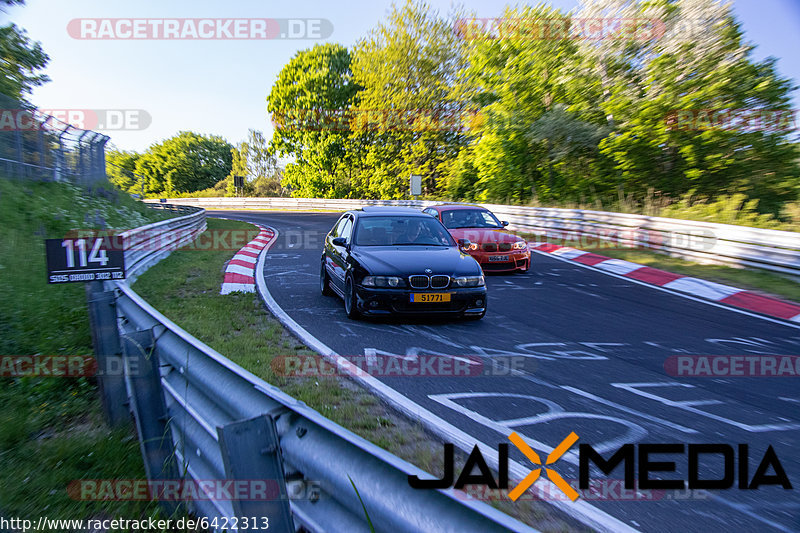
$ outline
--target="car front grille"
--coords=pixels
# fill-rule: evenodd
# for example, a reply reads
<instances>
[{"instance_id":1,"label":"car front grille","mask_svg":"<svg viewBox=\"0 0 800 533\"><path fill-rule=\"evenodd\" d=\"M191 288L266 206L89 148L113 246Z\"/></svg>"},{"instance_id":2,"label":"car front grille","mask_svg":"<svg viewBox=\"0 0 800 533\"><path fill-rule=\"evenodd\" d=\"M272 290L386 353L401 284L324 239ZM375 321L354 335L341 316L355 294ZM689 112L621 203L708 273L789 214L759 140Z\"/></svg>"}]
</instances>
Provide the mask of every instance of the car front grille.
<instances>
[{"instance_id":1,"label":"car front grille","mask_svg":"<svg viewBox=\"0 0 800 533\"><path fill-rule=\"evenodd\" d=\"M481 265L484 271L499 271L513 269L516 265L514 261L509 262L492 262L482 263Z\"/></svg>"},{"instance_id":2,"label":"car front grille","mask_svg":"<svg viewBox=\"0 0 800 533\"><path fill-rule=\"evenodd\" d=\"M495 243L484 243L482 247L484 251L489 252L493 252L497 251L497 244Z\"/></svg>"},{"instance_id":3,"label":"car front grille","mask_svg":"<svg viewBox=\"0 0 800 533\"><path fill-rule=\"evenodd\" d=\"M447 288L450 283L450 277L446 275L435 275L431 276L430 283L431 288L438 289L443 288Z\"/></svg>"},{"instance_id":4,"label":"car front grille","mask_svg":"<svg viewBox=\"0 0 800 533\"><path fill-rule=\"evenodd\" d=\"M511 243L500 243L499 246L499 251L503 252L506 251L510 251L512 247Z\"/></svg>"},{"instance_id":5,"label":"car front grille","mask_svg":"<svg viewBox=\"0 0 800 533\"><path fill-rule=\"evenodd\" d=\"M413 275L409 277L409 286L414 289L424 289L428 288L439 289L443 289L448 287L450 283L450 277L447 275L435 275L431 276L423 275Z\"/></svg>"},{"instance_id":6,"label":"car front grille","mask_svg":"<svg viewBox=\"0 0 800 533\"><path fill-rule=\"evenodd\" d=\"M423 289L428 288L430 280L428 276L422 275L414 275L409 277L409 284L411 288L418 289Z\"/></svg>"}]
</instances>

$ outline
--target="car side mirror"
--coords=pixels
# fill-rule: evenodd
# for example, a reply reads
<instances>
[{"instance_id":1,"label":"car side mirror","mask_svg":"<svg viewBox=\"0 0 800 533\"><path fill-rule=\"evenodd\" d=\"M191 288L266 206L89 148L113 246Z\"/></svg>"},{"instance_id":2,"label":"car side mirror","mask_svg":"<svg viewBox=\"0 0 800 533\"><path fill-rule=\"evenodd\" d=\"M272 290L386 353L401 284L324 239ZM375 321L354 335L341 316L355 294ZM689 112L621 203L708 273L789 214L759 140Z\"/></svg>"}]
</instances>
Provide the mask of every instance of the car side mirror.
<instances>
[{"instance_id":1,"label":"car side mirror","mask_svg":"<svg viewBox=\"0 0 800 533\"><path fill-rule=\"evenodd\" d=\"M509 225L509 222L507 221L501 221L502 226L505 227Z\"/></svg>"},{"instance_id":2,"label":"car side mirror","mask_svg":"<svg viewBox=\"0 0 800 533\"><path fill-rule=\"evenodd\" d=\"M472 243L469 239L461 238L463 239L458 239L458 243L459 247L465 250L469 248L469 247Z\"/></svg>"},{"instance_id":3,"label":"car side mirror","mask_svg":"<svg viewBox=\"0 0 800 533\"><path fill-rule=\"evenodd\" d=\"M332 240L332 244L335 246L345 247L347 244L347 239L343 237L337 237Z\"/></svg>"}]
</instances>

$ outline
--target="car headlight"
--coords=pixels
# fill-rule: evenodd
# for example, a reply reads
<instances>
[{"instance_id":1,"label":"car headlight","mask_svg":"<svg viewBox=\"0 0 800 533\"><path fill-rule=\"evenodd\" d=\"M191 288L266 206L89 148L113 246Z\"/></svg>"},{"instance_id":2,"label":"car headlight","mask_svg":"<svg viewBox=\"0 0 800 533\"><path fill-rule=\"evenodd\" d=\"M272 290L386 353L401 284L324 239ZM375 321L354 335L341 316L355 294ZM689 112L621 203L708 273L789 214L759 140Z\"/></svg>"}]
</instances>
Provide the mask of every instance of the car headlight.
<instances>
[{"instance_id":1,"label":"car headlight","mask_svg":"<svg viewBox=\"0 0 800 533\"><path fill-rule=\"evenodd\" d=\"M393 276L365 276L362 281L362 286L373 287L390 287L394 288L399 287L404 287L405 283L402 278Z\"/></svg>"},{"instance_id":2,"label":"car headlight","mask_svg":"<svg viewBox=\"0 0 800 533\"><path fill-rule=\"evenodd\" d=\"M453 279L454 286L459 287L475 287L484 286L485 284L484 276L479 276L457 277Z\"/></svg>"},{"instance_id":3,"label":"car headlight","mask_svg":"<svg viewBox=\"0 0 800 533\"><path fill-rule=\"evenodd\" d=\"M527 249L527 242L523 241L518 241L513 244L512 248L516 250L520 250Z\"/></svg>"},{"instance_id":4,"label":"car headlight","mask_svg":"<svg viewBox=\"0 0 800 533\"><path fill-rule=\"evenodd\" d=\"M465 246L465 250L472 251L474 251L478 249L478 244L473 242L466 247Z\"/></svg>"}]
</instances>

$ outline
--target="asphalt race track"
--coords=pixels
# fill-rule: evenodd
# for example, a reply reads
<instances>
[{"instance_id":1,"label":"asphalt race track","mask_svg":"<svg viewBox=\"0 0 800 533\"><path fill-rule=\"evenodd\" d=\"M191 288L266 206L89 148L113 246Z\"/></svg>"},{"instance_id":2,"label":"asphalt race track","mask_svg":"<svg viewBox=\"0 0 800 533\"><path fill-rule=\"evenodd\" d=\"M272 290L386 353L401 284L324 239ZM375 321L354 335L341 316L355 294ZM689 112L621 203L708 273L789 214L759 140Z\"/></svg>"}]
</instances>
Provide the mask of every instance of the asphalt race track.
<instances>
[{"instance_id":1,"label":"asphalt race track","mask_svg":"<svg viewBox=\"0 0 800 533\"><path fill-rule=\"evenodd\" d=\"M749 476L753 476L763 454L771 444L795 489L767 486L754 490L731 489L713 492L663 492L651 500L627 499L612 491L588 503L641 531L799 531L800 519L800 378L678 378L666 374L664 360L673 355L800 355L800 327L773 322L678 296L535 252L529 273L487 276L488 312L482 321L384 320L348 321L339 298L321 296L318 279L322 240L339 215L330 213L214 212L209 214L273 226L280 235L267 254L264 272L269 292L288 315L321 341L343 356L391 355L405 359L430 354L480 357L485 372L474 377L383 377L378 379L481 442L495 446L516 430L538 453L549 453L571 430L606 456L625 442L749 444ZM566 480L577 480L577 444L554 467ZM658 455L651 460L676 461L678 474L665 473L663 477L686 479L686 455ZM512 459L528 464L513 446ZM708 463L708 478L721 470ZM622 479L621 467L611 477ZM520 371L507 372L509 363Z\"/></svg>"}]
</instances>

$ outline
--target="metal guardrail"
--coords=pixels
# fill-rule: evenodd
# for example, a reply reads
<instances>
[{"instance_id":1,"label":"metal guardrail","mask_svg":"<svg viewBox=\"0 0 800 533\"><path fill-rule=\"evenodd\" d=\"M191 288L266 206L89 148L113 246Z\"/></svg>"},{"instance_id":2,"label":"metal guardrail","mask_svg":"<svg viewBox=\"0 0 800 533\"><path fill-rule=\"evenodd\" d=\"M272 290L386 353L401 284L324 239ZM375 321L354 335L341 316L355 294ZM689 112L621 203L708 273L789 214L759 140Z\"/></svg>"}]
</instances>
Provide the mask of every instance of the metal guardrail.
<instances>
[{"instance_id":1,"label":"metal guardrail","mask_svg":"<svg viewBox=\"0 0 800 533\"><path fill-rule=\"evenodd\" d=\"M508 221L512 230L533 235L536 239L555 243L576 242L588 245L638 246L674 256L696 261L762 269L800 277L800 234L796 232L764 229L733 225L630 214L586 210L528 207L491 204L477 204L492 210L500 219ZM367 205L393 205L423 208L442 202L408 200L304 199L300 198L182 198L168 200L183 205L217 209L337 210L355 209Z\"/></svg>"},{"instance_id":2,"label":"metal guardrail","mask_svg":"<svg viewBox=\"0 0 800 533\"><path fill-rule=\"evenodd\" d=\"M282 498L272 501L230 501L199 499L187 503L188 510L208 518L270 516L270 530L286 531L289 524L314 532L340 531L350 533L370 530L354 484L377 530L394 532L535 531L490 506L452 490L415 490L408 485L408 475L428 477L426 473L345 429L225 358L163 316L132 290L127 282L105 282L103 292L90 295L90 311L97 354L123 353L127 375L122 386L119 379L100 380L104 401L120 397L123 384L136 424L148 480L182 479L205 480L275 480ZM132 246L125 265L135 276L205 228L205 211L199 211L125 232L124 237ZM165 246L150 246L158 238ZM118 329L106 326L117 321Z\"/></svg>"}]
</instances>

